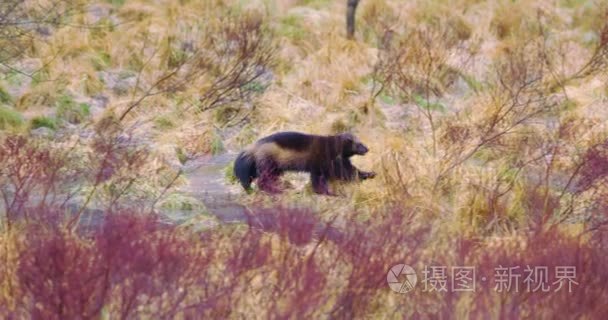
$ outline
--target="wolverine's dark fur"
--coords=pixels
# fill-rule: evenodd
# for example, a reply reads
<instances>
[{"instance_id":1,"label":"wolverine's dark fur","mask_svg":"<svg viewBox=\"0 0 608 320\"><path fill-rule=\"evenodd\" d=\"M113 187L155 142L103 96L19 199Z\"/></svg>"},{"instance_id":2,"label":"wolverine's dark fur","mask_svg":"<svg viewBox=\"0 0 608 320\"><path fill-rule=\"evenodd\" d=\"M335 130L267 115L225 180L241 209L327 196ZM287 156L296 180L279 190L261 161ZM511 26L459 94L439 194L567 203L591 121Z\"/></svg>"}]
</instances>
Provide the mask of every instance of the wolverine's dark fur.
<instances>
[{"instance_id":1,"label":"wolverine's dark fur","mask_svg":"<svg viewBox=\"0 0 608 320\"><path fill-rule=\"evenodd\" d=\"M331 168L333 169L331 173L329 178L330 180L353 181L358 179L363 180L369 179L375 177L376 173L372 172L361 171L357 168L351 163L350 158L339 157L333 161Z\"/></svg>"},{"instance_id":2,"label":"wolverine's dark fur","mask_svg":"<svg viewBox=\"0 0 608 320\"><path fill-rule=\"evenodd\" d=\"M252 146L238 155L234 167L234 172L243 187L248 191L253 180L257 178L258 187L263 190L271 192L277 192L275 183L283 172L288 171L310 172L313 189L316 193L329 194L327 181L334 179L350 181L358 178L363 179L372 178L376 175L371 172L362 172L352 165L349 158L355 155L365 155L369 149L350 134L344 134L329 136L310 135L296 132L280 132L261 139Z\"/></svg>"}]
</instances>

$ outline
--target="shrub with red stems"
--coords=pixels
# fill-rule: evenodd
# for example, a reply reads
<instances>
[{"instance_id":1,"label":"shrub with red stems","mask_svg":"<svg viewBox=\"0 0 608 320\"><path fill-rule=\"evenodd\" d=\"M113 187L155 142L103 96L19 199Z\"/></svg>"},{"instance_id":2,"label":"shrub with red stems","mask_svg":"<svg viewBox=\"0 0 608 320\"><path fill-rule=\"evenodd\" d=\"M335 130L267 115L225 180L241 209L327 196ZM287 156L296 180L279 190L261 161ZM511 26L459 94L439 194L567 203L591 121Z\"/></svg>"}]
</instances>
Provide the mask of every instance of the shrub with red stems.
<instances>
[{"instance_id":1,"label":"shrub with red stems","mask_svg":"<svg viewBox=\"0 0 608 320\"><path fill-rule=\"evenodd\" d=\"M0 255L9 262L0 268L5 293L0 296L1 316L11 318L97 318L107 315L118 318L192 318L207 317L232 318L254 313L259 317L272 318L318 317L323 318L364 318L380 316L431 318L454 316L455 309L468 318L517 318L538 316L544 319L566 314L595 318L608 310L602 302L608 295L605 249L607 244L585 234L578 235L564 230L562 225L551 225L519 232L511 237L477 238L469 235L443 234L441 228L423 223L423 214L414 209L393 208L378 212L376 219L365 222L350 219L328 223L309 209L279 207L253 210L248 225L226 226L199 232L164 223L152 214L126 210L106 214L98 225L70 233L60 225L31 221L14 227L11 251L2 245ZM475 268L476 290L471 292L454 292L448 284L447 291L428 291L424 266L470 266ZM399 263L410 264L417 271L418 283L410 293L400 294L390 290L386 281L387 270ZM551 291L527 292L524 270L528 267L547 267L546 281ZM498 268L516 267L518 275L510 285L520 290L496 291ZM575 269L571 293L565 282L560 290L556 268L566 266ZM330 224L340 236L327 237ZM445 281L453 281L453 275L447 271Z\"/></svg>"}]
</instances>

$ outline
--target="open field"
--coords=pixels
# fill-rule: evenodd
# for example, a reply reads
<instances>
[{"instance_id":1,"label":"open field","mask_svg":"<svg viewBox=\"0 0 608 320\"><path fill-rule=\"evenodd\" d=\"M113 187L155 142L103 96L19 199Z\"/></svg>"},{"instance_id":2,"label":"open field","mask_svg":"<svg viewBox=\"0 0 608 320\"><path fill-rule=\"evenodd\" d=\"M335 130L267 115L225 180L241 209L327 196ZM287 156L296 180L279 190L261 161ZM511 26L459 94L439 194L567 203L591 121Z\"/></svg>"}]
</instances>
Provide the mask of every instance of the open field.
<instances>
[{"instance_id":1,"label":"open field","mask_svg":"<svg viewBox=\"0 0 608 320\"><path fill-rule=\"evenodd\" d=\"M0 318L15 319L453 319L601 319L608 311L608 130L608 0L360 0L356 9L354 38L346 37L347 1L313 0L75 0L4 0L0 8ZM371 150L366 155L352 157L355 167L377 173L371 180L329 184L336 197L314 194L307 173L286 173L281 180L282 193L244 192L233 173L233 161L239 152L262 137L282 130L324 135L352 132ZM400 264L412 266L417 283L406 274Z\"/></svg>"}]
</instances>

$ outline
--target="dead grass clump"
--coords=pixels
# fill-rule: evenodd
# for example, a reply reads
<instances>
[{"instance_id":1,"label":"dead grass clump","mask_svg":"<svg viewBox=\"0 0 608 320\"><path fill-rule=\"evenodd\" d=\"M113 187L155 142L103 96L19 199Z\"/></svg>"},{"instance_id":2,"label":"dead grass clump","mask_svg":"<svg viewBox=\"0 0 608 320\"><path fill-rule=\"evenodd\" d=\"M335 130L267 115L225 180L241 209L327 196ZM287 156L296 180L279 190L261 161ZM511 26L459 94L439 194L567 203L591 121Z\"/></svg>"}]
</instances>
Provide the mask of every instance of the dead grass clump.
<instances>
[{"instance_id":1,"label":"dead grass clump","mask_svg":"<svg viewBox=\"0 0 608 320\"><path fill-rule=\"evenodd\" d=\"M530 7L524 6L525 4L506 1L501 1L495 11L494 16L491 22L491 27L496 36L500 39L505 39L519 33L521 28L530 20L530 15L532 11Z\"/></svg>"}]
</instances>

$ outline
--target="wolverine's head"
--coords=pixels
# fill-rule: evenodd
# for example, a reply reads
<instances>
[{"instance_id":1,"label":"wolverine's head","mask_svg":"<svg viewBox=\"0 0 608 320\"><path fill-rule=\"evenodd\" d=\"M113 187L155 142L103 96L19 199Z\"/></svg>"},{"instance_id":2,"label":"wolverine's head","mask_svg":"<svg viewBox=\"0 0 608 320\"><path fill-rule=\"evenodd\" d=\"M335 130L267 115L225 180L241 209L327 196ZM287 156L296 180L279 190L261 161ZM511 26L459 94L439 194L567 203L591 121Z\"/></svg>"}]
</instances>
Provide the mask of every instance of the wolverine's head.
<instances>
[{"instance_id":1,"label":"wolverine's head","mask_svg":"<svg viewBox=\"0 0 608 320\"><path fill-rule=\"evenodd\" d=\"M344 133L339 135L342 142L343 147L342 154L345 157L350 157L354 155L364 155L370 150L366 146L359 141L355 136L349 133Z\"/></svg>"}]
</instances>

